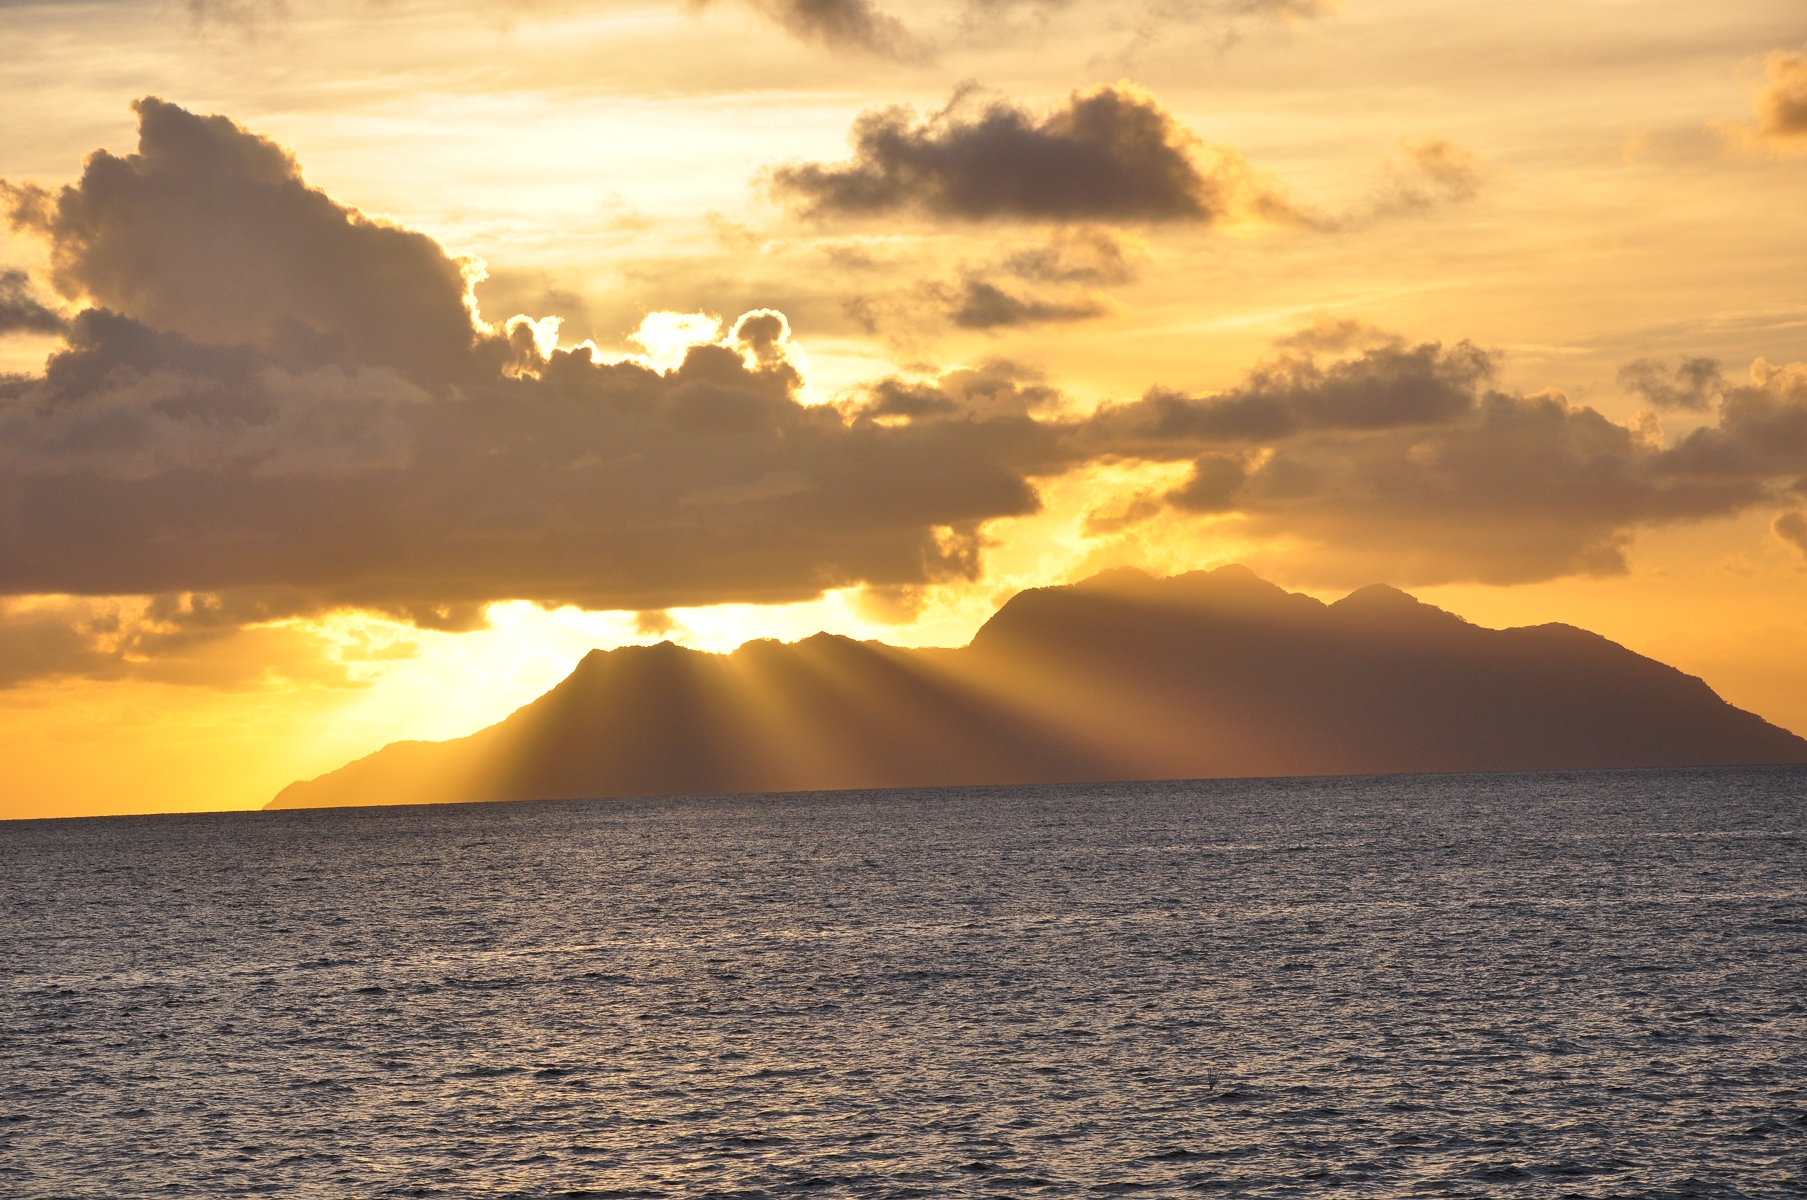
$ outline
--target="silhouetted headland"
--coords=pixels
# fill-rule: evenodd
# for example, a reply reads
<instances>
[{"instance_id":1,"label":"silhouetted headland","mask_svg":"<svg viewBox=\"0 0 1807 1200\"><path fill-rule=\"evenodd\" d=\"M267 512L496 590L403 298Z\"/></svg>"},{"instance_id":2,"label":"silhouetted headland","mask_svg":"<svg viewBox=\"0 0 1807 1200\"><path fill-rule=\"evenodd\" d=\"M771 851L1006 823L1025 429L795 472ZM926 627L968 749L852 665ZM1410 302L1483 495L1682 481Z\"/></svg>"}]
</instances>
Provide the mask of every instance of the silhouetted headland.
<instances>
[{"instance_id":1,"label":"silhouetted headland","mask_svg":"<svg viewBox=\"0 0 1807 1200\"><path fill-rule=\"evenodd\" d=\"M1388 586L1364 587L1330 606L1265 582L1241 566L1156 580L1135 570L1111 570L1079 584L1018 593L960 650L908 650L821 633L793 644L755 640L724 656L663 644L591 652L565 681L498 724L453 742L398 742L329 774L284 788L268 808L1210 777L1609 768L1807 762L1807 741L1721 700L1704 682L1586 631L1562 624L1500 630L1478 627Z\"/></svg>"}]
</instances>

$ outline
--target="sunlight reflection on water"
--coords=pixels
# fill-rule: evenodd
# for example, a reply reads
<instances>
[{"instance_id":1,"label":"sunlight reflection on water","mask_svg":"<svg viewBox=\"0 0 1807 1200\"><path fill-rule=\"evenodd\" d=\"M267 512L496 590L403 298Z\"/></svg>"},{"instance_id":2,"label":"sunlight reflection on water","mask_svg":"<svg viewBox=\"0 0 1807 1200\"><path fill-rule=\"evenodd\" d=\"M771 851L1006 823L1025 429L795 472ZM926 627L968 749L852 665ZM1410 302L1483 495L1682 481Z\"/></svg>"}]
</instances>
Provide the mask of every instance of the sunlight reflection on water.
<instances>
[{"instance_id":1,"label":"sunlight reflection on water","mask_svg":"<svg viewBox=\"0 0 1807 1200\"><path fill-rule=\"evenodd\" d=\"M1796 1195L1807 1168L1807 770L1773 769L1186 783L325 811L0 824L0 946L9 965L0 1042L0 1191L21 1197L279 1193L299 1195L1068 1195L1092 1191L1411 1194Z\"/></svg>"}]
</instances>

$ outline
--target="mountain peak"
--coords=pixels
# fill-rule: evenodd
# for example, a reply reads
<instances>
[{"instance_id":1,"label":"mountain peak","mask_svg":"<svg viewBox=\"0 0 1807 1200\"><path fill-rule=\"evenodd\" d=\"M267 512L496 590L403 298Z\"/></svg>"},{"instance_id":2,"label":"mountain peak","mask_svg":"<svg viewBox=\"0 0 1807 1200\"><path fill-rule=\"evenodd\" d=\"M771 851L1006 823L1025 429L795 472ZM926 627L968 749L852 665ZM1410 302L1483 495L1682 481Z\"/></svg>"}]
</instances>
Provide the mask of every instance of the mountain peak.
<instances>
[{"instance_id":1,"label":"mountain peak","mask_svg":"<svg viewBox=\"0 0 1807 1200\"><path fill-rule=\"evenodd\" d=\"M1427 627L1470 627L1469 622L1457 615L1422 601L1406 592L1387 584L1373 584L1358 589L1328 606L1330 612L1341 618L1358 620L1365 623L1394 625L1406 623Z\"/></svg>"},{"instance_id":2,"label":"mountain peak","mask_svg":"<svg viewBox=\"0 0 1807 1200\"><path fill-rule=\"evenodd\" d=\"M590 653L559 686L498 724L454 743L397 743L328 775L284 789L272 807L1070 782L1239 776L1557 769L1807 762L1807 741L1723 702L1702 681L1583 631L1557 625L1508 632L1483 629L1385 584L1359 589L1330 607L1233 566L1157 580L1138 570L1107 571L1078 585L1020 592L963 648L920 653L823 633L792 643L758 639L729 656L688 650L669 641Z\"/></svg>"},{"instance_id":3,"label":"mountain peak","mask_svg":"<svg viewBox=\"0 0 1807 1200\"><path fill-rule=\"evenodd\" d=\"M1070 586L1078 591L1139 595L1148 593L1159 586L1162 581L1142 569L1130 566L1108 568L1075 583Z\"/></svg>"}]
</instances>

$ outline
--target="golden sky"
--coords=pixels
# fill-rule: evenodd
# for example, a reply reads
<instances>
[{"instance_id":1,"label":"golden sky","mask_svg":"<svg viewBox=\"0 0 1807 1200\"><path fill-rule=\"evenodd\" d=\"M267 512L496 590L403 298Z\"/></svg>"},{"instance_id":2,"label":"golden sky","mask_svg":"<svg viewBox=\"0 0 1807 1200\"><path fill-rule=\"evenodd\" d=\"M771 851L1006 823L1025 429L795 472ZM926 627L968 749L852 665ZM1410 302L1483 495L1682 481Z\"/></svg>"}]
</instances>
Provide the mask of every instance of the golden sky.
<instances>
[{"instance_id":1,"label":"golden sky","mask_svg":"<svg viewBox=\"0 0 1807 1200\"><path fill-rule=\"evenodd\" d=\"M0 817L259 807L280 788L399 739L462 736L556 683L589 648L670 638L706 650L827 630L904 645L959 645L1014 591L1131 564L1162 574L1237 562L1323 599L1384 581L1488 626L1569 621L1701 676L1731 702L1807 733L1807 13L1796 0L1574 0L1481 6L1413 0L979 0L903 7L883 0L519 0L0 0L10 54L0 61L0 198L11 221L0 257Z\"/></svg>"}]
</instances>

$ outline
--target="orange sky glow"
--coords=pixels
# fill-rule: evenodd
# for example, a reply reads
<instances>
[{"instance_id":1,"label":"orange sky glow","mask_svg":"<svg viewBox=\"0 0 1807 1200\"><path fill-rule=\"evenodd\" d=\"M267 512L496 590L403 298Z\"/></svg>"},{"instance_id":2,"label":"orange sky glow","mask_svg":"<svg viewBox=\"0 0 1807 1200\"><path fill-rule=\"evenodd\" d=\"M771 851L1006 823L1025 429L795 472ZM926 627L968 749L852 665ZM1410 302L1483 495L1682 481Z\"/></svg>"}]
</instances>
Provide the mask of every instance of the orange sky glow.
<instances>
[{"instance_id":1,"label":"orange sky glow","mask_svg":"<svg viewBox=\"0 0 1807 1200\"><path fill-rule=\"evenodd\" d=\"M904 646L961 646L1009 595L1127 565L1163 575L1235 563L1326 601L1382 581L1486 626L1571 622L1702 677L1730 702L1807 734L1807 15L1797 0L1546 0L1483 8L1418 0L944 3L586 0L30 0L0 6L9 117L0 134L0 817L243 809L395 740L462 737L556 684L589 649L668 640L707 651L827 631Z\"/></svg>"}]
</instances>

